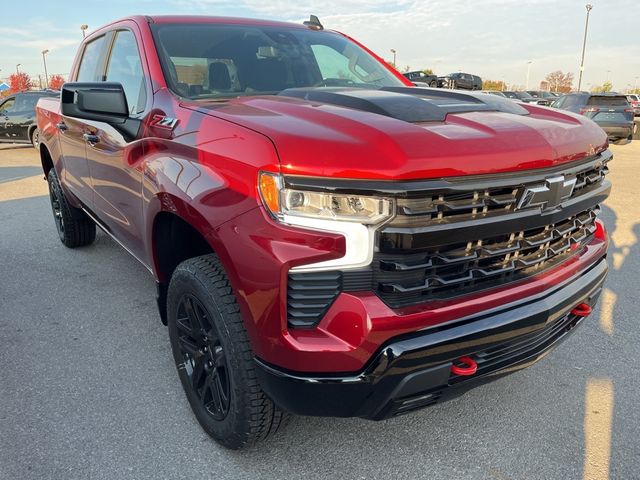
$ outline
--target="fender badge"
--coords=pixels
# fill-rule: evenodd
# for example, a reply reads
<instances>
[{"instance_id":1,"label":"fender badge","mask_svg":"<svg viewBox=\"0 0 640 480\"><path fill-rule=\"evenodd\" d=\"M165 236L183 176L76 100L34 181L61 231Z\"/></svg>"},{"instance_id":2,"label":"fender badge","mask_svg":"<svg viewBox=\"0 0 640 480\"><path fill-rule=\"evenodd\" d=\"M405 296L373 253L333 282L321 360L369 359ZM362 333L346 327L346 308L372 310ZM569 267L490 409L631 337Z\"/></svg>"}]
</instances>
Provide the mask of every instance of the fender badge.
<instances>
[{"instance_id":1,"label":"fender badge","mask_svg":"<svg viewBox=\"0 0 640 480\"><path fill-rule=\"evenodd\" d=\"M152 116L149 126L155 127L168 130L173 130L178 123L178 119L172 117L168 117L164 115L157 114Z\"/></svg>"}]
</instances>

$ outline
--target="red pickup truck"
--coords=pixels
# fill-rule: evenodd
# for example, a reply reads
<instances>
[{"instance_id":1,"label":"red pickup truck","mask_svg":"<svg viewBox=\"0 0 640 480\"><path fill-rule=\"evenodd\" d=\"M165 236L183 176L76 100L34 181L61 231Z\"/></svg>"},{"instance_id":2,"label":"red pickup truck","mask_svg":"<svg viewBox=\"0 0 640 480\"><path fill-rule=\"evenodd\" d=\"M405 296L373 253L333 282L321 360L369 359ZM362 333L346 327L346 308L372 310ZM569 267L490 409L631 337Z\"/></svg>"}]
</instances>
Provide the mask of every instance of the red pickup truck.
<instances>
[{"instance_id":1,"label":"red pickup truck","mask_svg":"<svg viewBox=\"0 0 640 480\"><path fill-rule=\"evenodd\" d=\"M206 431L226 447L239 448L272 435L288 414L384 419L440 402L480 384L526 367L546 355L592 311L606 276L607 235L596 214L612 188L606 176L611 155L604 132L584 116L485 95L415 87L362 45L345 35L324 29L316 17L302 25L235 18L138 16L113 22L85 38L59 99L41 99L37 108L42 166L49 184L52 209L60 240L70 249L92 243L98 225L156 277L160 317L167 325L178 374L196 417Z\"/></svg>"}]
</instances>

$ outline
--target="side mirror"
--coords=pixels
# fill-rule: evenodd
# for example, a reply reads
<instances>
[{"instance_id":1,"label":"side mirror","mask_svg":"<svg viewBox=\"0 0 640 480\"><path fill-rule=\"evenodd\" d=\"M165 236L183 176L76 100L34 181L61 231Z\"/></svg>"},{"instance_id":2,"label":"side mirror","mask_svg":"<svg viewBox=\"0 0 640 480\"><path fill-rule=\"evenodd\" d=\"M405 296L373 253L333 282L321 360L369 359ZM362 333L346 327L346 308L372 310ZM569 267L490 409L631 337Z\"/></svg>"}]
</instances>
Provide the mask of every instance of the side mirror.
<instances>
[{"instance_id":1,"label":"side mirror","mask_svg":"<svg viewBox=\"0 0 640 480\"><path fill-rule=\"evenodd\" d=\"M107 123L115 128L129 141L135 139L138 135L142 121L130 117L125 93L122 84L113 82L72 82L64 84L61 90L61 112L64 116Z\"/></svg>"},{"instance_id":2,"label":"side mirror","mask_svg":"<svg viewBox=\"0 0 640 480\"><path fill-rule=\"evenodd\" d=\"M61 111L63 115L81 119L100 121L111 124L123 124L129 116L126 98L122 85L118 83L95 82L64 83L61 93Z\"/></svg>"}]
</instances>

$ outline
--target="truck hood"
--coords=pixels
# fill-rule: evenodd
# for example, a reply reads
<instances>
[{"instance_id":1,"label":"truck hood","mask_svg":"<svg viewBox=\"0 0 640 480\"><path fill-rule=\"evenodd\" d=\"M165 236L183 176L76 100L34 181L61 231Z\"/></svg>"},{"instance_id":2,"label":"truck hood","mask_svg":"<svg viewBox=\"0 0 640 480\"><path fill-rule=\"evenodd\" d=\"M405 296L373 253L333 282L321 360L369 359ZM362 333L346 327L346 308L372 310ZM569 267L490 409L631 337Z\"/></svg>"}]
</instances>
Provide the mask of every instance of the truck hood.
<instances>
[{"instance_id":1,"label":"truck hood","mask_svg":"<svg viewBox=\"0 0 640 480\"><path fill-rule=\"evenodd\" d=\"M292 89L273 96L240 97L229 102L197 101L185 103L185 107L241 125L267 136L275 144L283 174L345 178L397 180L434 178L495 173L550 167L592 155L607 148L606 135L596 124L579 115L539 106L520 104L495 96L483 94L465 94L453 91L407 87L385 90L339 89Z\"/></svg>"}]
</instances>

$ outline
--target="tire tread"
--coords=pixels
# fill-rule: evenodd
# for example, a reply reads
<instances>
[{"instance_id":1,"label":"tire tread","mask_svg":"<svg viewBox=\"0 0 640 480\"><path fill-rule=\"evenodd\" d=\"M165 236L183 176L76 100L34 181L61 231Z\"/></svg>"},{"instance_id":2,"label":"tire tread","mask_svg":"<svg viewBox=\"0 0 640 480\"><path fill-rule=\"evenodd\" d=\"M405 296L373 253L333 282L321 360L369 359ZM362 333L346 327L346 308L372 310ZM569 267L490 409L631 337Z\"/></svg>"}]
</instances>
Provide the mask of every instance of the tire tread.
<instances>
[{"instance_id":1,"label":"tire tread","mask_svg":"<svg viewBox=\"0 0 640 480\"><path fill-rule=\"evenodd\" d=\"M220 260L214 253L192 258L181 263L173 274L185 271L196 277L210 293L222 317L230 339L238 353L242 371L233 374L241 374L240 381L242 385L236 387L234 394L244 396L245 412L235 412L246 417L246 429L234 433L235 438L223 439L217 438L225 447L236 449L243 448L268 439L274 435L287 423L288 415L278 408L263 391L257 379L254 357L234 293Z\"/></svg>"}]
</instances>

